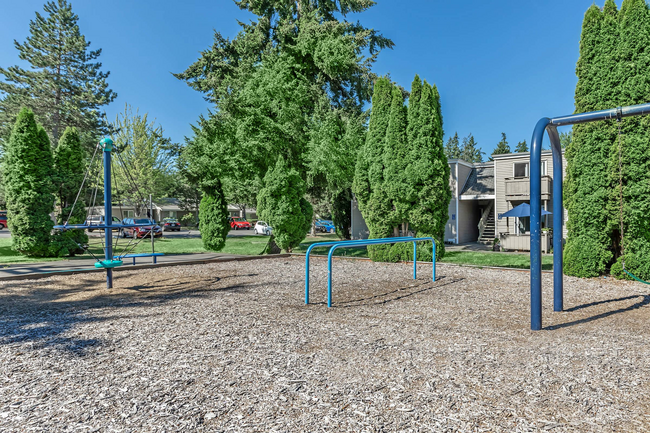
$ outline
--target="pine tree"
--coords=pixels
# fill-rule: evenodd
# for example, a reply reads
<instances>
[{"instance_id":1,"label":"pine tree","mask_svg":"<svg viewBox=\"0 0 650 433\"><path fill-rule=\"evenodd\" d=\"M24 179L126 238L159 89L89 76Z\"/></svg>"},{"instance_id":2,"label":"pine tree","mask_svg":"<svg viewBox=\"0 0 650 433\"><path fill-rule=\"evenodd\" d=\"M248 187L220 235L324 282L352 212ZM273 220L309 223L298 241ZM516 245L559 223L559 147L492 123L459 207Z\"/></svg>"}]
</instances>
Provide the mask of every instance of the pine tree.
<instances>
[{"instance_id":1,"label":"pine tree","mask_svg":"<svg viewBox=\"0 0 650 433\"><path fill-rule=\"evenodd\" d=\"M54 167L54 174L53 178L58 207L57 224L84 224L86 214L83 194L79 194L85 171L85 155L77 129L69 126L64 132L55 150L53 159ZM71 230L55 234L52 244L53 253L58 256L65 256L76 253L82 253L83 249L79 246L88 243L88 238L84 230Z\"/></svg>"},{"instance_id":2,"label":"pine tree","mask_svg":"<svg viewBox=\"0 0 650 433\"><path fill-rule=\"evenodd\" d=\"M44 7L46 16L36 13L36 19L30 22L30 35L24 43L14 42L21 60L28 62L32 68L28 70L15 66L5 69L0 67L0 74L4 76L4 82L0 80L0 95L5 94L0 101L0 140L6 140L17 114L22 107L29 107L34 113L38 122L44 126L52 141L57 142L62 132L69 126L76 126L81 133L97 134L103 132L102 122L99 116L99 108L115 100L116 94L108 88L107 79L110 73L101 71L101 63L96 62L102 50L88 51L90 44L80 32L78 25L78 16L72 12L72 6L65 0L47 1Z\"/></svg>"},{"instance_id":3,"label":"pine tree","mask_svg":"<svg viewBox=\"0 0 650 433\"><path fill-rule=\"evenodd\" d=\"M8 225L12 232L12 248L25 255L41 257L50 255L50 235L53 225L50 215L54 209L53 182L53 160L50 142L46 131L36 123L34 115L30 110L25 108L19 114L5 149L3 168L7 205Z\"/></svg>"},{"instance_id":4,"label":"pine tree","mask_svg":"<svg viewBox=\"0 0 650 433\"><path fill-rule=\"evenodd\" d=\"M445 154L448 159L460 159L461 155L460 143L457 131L453 137L449 138L445 146Z\"/></svg>"},{"instance_id":5,"label":"pine tree","mask_svg":"<svg viewBox=\"0 0 650 433\"><path fill-rule=\"evenodd\" d=\"M530 152L529 151L528 145L526 140L524 140L519 142L518 143L515 149L515 152L520 153Z\"/></svg>"},{"instance_id":6,"label":"pine tree","mask_svg":"<svg viewBox=\"0 0 650 433\"><path fill-rule=\"evenodd\" d=\"M272 238L280 248L289 252L303 241L311 225L313 210L311 205L304 197L306 190L306 184L295 169L289 167L283 158L279 158L274 168L273 166L264 178L264 184L258 195L257 211L260 218L268 222L273 228Z\"/></svg>"},{"instance_id":7,"label":"pine tree","mask_svg":"<svg viewBox=\"0 0 650 433\"><path fill-rule=\"evenodd\" d=\"M491 155L506 154L512 153L509 145L507 141L506 135L503 131L502 133L502 137L500 141L498 142L496 147L492 153ZM489 160L491 161L494 159L490 157Z\"/></svg>"},{"instance_id":8,"label":"pine tree","mask_svg":"<svg viewBox=\"0 0 650 433\"><path fill-rule=\"evenodd\" d=\"M483 156L484 152L482 152L474 138L471 132L467 137L463 138L461 150L460 159L473 163L478 163L483 162Z\"/></svg>"}]
</instances>

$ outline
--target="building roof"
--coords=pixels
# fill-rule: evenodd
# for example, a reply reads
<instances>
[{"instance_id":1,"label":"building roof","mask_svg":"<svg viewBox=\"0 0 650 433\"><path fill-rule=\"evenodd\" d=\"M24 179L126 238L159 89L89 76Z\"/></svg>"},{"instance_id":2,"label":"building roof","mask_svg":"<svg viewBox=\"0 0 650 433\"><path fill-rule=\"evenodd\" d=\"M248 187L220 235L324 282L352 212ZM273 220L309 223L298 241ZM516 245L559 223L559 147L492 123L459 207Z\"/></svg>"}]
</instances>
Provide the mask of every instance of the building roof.
<instances>
[{"instance_id":1,"label":"building roof","mask_svg":"<svg viewBox=\"0 0 650 433\"><path fill-rule=\"evenodd\" d=\"M468 197L485 196L492 196L495 194L494 179L494 164L480 164L473 168L460 195Z\"/></svg>"}]
</instances>

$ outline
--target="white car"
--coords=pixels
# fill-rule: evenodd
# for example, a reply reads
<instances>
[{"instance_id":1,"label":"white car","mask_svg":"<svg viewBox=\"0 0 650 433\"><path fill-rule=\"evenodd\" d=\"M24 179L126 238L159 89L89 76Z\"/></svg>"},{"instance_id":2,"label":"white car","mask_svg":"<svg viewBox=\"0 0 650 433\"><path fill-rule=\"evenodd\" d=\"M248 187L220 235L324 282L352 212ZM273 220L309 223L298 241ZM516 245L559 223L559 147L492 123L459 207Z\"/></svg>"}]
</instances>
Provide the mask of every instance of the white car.
<instances>
[{"instance_id":1,"label":"white car","mask_svg":"<svg viewBox=\"0 0 650 433\"><path fill-rule=\"evenodd\" d=\"M270 236L272 232L272 227L267 224L266 222L262 221L258 221L255 225L254 229L254 233L257 234L269 235Z\"/></svg>"}]
</instances>

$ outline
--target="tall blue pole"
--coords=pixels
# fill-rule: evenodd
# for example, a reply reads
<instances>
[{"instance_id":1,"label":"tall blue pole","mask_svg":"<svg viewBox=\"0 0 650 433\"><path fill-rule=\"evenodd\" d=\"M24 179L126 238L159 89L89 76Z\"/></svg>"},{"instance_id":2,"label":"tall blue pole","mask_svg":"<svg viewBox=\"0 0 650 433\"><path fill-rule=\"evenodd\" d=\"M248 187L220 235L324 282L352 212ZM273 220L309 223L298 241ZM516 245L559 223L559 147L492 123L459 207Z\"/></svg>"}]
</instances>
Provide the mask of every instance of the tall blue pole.
<instances>
[{"instance_id":1,"label":"tall blue pole","mask_svg":"<svg viewBox=\"0 0 650 433\"><path fill-rule=\"evenodd\" d=\"M531 142L530 167L530 207L531 217L530 255L531 263L530 267L531 271L531 330L541 330L542 326L542 288L541 273L542 267L541 244L541 158L542 146L545 129L550 124L550 119L546 118L542 118L538 122L535 128Z\"/></svg>"},{"instance_id":2,"label":"tall blue pole","mask_svg":"<svg viewBox=\"0 0 650 433\"><path fill-rule=\"evenodd\" d=\"M562 152L560 140L556 127L548 125L547 130L551 144L553 161L553 268L554 288L553 303L555 312L559 312L563 311L563 218L564 214L563 205L563 169Z\"/></svg>"},{"instance_id":3,"label":"tall blue pole","mask_svg":"<svg viewBox=\"0 0 650 433\"><path fill-rule=\"evenodd\" d=\"M104 231L105 241L105 259L107 263L113 262L112 239L112 217L111 174L111 152L113 149L113 141L109 138L104 138L99 142L103 149L104 181L104 205L105 227ZM107 266L106 270L107 288L113 288L113 269Z\"/></svg>"}]
</instances>

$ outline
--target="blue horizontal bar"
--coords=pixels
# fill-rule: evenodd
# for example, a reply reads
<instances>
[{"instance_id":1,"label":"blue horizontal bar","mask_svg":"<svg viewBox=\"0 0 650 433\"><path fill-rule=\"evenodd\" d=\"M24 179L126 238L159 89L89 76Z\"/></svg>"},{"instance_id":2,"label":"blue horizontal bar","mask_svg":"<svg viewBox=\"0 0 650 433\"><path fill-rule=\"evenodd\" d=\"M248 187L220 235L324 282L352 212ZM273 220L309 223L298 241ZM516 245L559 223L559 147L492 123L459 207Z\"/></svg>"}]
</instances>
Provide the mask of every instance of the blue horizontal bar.
<instances>
[{"instance_id":1,"label":"blue horizontal bar","mask_svg":"<svg viewBox=\"0 0 650 433\"><path fill-rule=\"evenodd\" d=\"M320 247L333 246L337 244L344 243L347 245L362 244L358 246L365 246L388 239L390 239L394 242L404 239L412 242L413 237L407 236L405 237L384 238L376 239L350 240L348 241L328 241L311 244L308 248L305 259L305 304L309 304L309 294L310 272L310 254L312 249ZM367 242L373 242L370 244Z\"/></svg>"},{"instance_id":2,"label":"blue horizontal bar","mask_svg":"<svg viewBox=\"0 0 650 433\"><path fill-rule=\"evenodd\" d=\"M636 105L598 111L561 116L550 119L550 124L556 126L563 126L602 120L614 120L619 118L650 114L650 103L646 103Z\"/></svg>"},{"instance_id":3,"label":"blue horizontal bar","mask_svg":"<svg viewBox=\"0 0 650 433\"><path fill-rule=\"evenodd\" d=\"M132 224L128 225L118 224L110 225L110 226L102 224L103 225L95 225L77 224L73 225L69 224L67 225L56 225L52 228L60 230L85 229L103 229L107 228L116 229L126 228L145 227L149 227L154 226L159 224Z\"/></svg>"}]
</instances>

